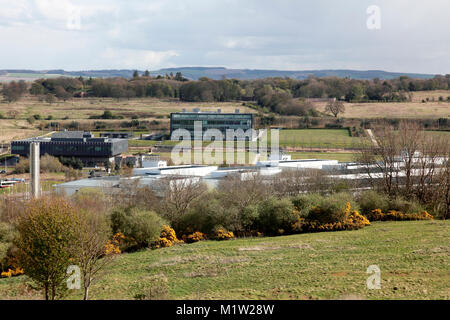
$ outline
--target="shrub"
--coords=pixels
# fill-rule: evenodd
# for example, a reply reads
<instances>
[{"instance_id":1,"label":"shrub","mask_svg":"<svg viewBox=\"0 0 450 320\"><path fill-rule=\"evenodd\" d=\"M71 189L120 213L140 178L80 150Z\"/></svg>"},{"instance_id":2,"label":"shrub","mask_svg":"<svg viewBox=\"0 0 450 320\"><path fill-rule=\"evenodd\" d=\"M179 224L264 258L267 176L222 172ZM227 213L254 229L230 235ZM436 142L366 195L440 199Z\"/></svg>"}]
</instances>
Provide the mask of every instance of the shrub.
<instances>
[{"instance_id":1,"label":"shrub","mask_svg":"<svg viewBox=\"0 0 450 320\"><path fill-rule=\"evenodd\" d=\"M223 227L219 227L215 232L216 233L215 238L215 239L220 241L223 240L229 240L234 238L234 236L233 232L231 232L222 228Z\"/></svg>"},{"instance_id":2,"label":"shrub","mask_svg":"<svg viewBox=\"0 0 450 320\"><path fill-rule=\"evenodd\" d=\"M63 172L65 168L58 158L46 154L40 158L40 167L42 172Z\"/></svg>"},{"instance_id":3,"label":"shrub","mask_svg":"<svg viewBox=\"0 0 450 320\"><path fill-rule=\"evenodd\" d=\"M322 200L314 207L310 210L306 220L316 221L322 224L331 223L341 222L342 223L346 221L350 212L348 210L348 205L358 211L356 203L354 202L351 194L343 193L337 194L322 198Z\"/></svg>"},{"instance_id":4,"label":"shrub","mask_svg":"<svg viewBox=\"0 0 450 320\"><path fill-rule=\"evenodd\" d=\"M175 230L173 229L169 226L164 226L160 234L159 238L154 245L154 248L166 247L170 247L178 243L182 243L183 241L177 238Z\"/></svg>"},{"instance_id":5,"label":"shrub","mask_svg":"<svg viewBox=\"0 0 450 320\"><path fill-rule=\"evenodd\" d=\"M397 197L389 201L389 210L398 211L405 213L414 213L421 212L425 211L425 208L420 204L416 201L412 200L407 200L401 197ZM380 207L376 209L382 209Z\"/></svg>"},{"instance_id":6,"label":"shrub","mask_svg":"<svg viewBox=\"0 0 450 320\"><path fill-rule=\"evenodd\" d=\"M183 241L187 243L192 243L197 242L202 240L206 240L206 235L203 233L198 231L193 233L187 236L183 236Z\"/></svg>"},{"instance_id":7,"label":"shrub","mask_svg":"<svg viewBox=\"0 0 450 320\"><path fill-rule=\"evenodd\" d=\"M143 288L140 292L134 295L135 300L167 300L169 297L168 281L167 277L163 274L159 274L151 277L145 281L140 281L136 283L136 287Z\"/></svg>"},{"instance_id":8,"label":"shrub","mask_svg":"<svg viewBox=\"0 0 450 320\"><path fill-rule=\"evenodd\" d=\"M364 216L362 215L357 211L351 211L347 219L347 222L361 227L370 225L370 221Z\"/></svg>"},{"instance_id":9,"label":"shrub","mask_svg":"<svg viewBox=\"0 0 450 320\"><path fill-rule=\"evenodd\" d=\"M240 222L243 230L245 231L249 231L253 230L259 218L259 214L258 207L257 205L249 205L242 209L240 216Z\"/></svg>"},{"instance_id":10,"label":"shrub","mask_svg":"<svg viewBox=\"0 0 450 320\"><path fill-rule=\"evenodd\" d=\"M258 207L259 214L258 223L259 229L265 234L274 235L278 234L282 234L287 231L291 231L292 225L296 222L298 218L297 213L294 206L290 200L286 198L278 199L272 197L261 202Z\"/></svg>"},{"instance_id":11,"label":"shrub","mask_svg":"<svg viewBox=\"0 0 450 320\"><path fill-rule=\"evenodd\" d=\"M298 212L300 217L306 218L311 210L311 209L324 201L324 196L321 195L316 193L312 193L310 194L306 194L300 195L295 197L291 200L295 208Z\"/></svg>"},{"instance_id":12,"label":"shrub","mask_svg":"<svg viewBox=\"0 0 450 320\"><path fill-rule=\"evenodd\" d=\"M35 119L35 118L31 116L27 118L27 122L32 125L33 123L34 125Z\"/></svg>"},{"instance_id":13,"label":"shrub","mask_svg":"<svg viewBox=\"0 0 450 320\"><path fill-rule=\"evenodd\" d=\"M28 158L20 158L20 159L15 168L13 172L16 174L30 173L30 162Z\"/></svg>"},{"instance_id":14,"label":"shrub","mask_svg":"<svg viewBox=\"0 0 450 320\"><path fill-rule=\"evenodd\" d=\"M0 242L12 242L14 238L14 230L13 226L9 224L4 222L0 222Z\"/></svg>"},{"instance_id":15,"label":"shrub","mask_svg":"<svg viewBox=\"0 0 450 320\"><path fill-rule=\"evenodd\" d=\"M3 277L8 277L16 276L24 274L24 270L21 268L20 268L13 269L8 269L8 271L3 272L0 274L2 278Z\"/></svg>"},{"instance_id":16,"label":"shrub","mask_svg":"<svg viewBox=\"0 0 450 320\"><path fill-rule=\"evenodd\" d=\"M420 220L433 220L433 216L428 213L427 211L423 211L418 213L404 213L399 211L391 210L387 213L383 213L381 209L376 209L367 215L367 216L370 221L397 221Z\"/></svg>"},{"instance_id":17,"label":"shrub","mask_svg":"<svg viewBox=\"0 0 450 320\"><path fill-rule=\"evenodd\" d=\"M358 199L358 203L360 207L363 214L367 214L371 212L376 209L380 209L386 212L389 208L389 199L387 195L381 194L375 191L371 190L372 191L366 191L361 194Z\"/></svg>"},{"instance_id":18,"label":"shrub","mask_svg":"<svg viewBox=\"0 0 450 320\"><path fill-rule=\"evenodd\" d=\"M352 230L363 228L362 227L370 225L370 223L368 219L360 214L357 210L351 211L351 206L350 202L347 202L343 215L344 217L342 221L326 222L326 223L316 220L310 220L308 221L303 218L300 219L295 225L296 228L301 231L312 232L331 231ZM320 208L316 207L312 210L320 210Z\"/></svg>"},{"instance_id":19,"label":"shrub","mask_svg":"<svg viewBox=\"0 0 450 320\"><path fill-rule=\"evenodd\" d=\"M228 218L223 214L223 210L217 200L212 199L208 199L208 201L200 201L195 203L184 216L183 215L177 224L176 222L176 231L180 234L189 234L194 232L199 231L206 234L211 234L216 226L219 224L228 225L229 216Z\"/></svg>"},{"instance_id":20,"label":"shrub","mask_svg":"<svg viewBox=\"0 0 450 320\"><path fill-rule=\"evenodd\" d=\"M111 219L112 229L114 233L122 233L125 235L124 244L124 250L133 250L148 247L153 242L158 240L161 230L166 223L163 219L154 212L135 208L117 208L111 215Z\"/></svg>"}]
</instances>

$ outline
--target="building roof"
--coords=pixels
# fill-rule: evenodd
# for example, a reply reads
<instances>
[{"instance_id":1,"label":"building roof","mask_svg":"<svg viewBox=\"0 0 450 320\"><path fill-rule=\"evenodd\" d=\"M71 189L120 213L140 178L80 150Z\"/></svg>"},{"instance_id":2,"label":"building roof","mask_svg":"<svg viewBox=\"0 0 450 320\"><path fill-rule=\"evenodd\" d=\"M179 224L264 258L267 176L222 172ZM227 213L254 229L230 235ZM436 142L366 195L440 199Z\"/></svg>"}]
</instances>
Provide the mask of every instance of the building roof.
<instances>
[{"instance_id":1,"label":"building roof","mask_svg":"<svg viewBox=\"0 0 450 320\"><path fill-rule=\"evenodd\" d=\"M53 133L51 137L53 139L75 139L92 138L93 136L91 132L79 131L61 131L59 132Z\"/></svg>"}]
</instances>

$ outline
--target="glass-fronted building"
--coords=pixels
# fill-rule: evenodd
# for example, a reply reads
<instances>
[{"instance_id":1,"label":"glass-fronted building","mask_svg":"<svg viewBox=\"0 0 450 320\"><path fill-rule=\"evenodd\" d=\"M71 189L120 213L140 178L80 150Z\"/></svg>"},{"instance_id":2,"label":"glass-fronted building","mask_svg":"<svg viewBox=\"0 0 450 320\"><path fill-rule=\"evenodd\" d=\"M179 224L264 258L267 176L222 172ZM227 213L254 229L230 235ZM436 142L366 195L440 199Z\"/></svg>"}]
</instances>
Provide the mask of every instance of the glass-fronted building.
<instances>
[{"instance_id":1,"label":"glass-fronted building","mask_svg":"<svg viewBox=\"0 0 450 320\"><path fill-rule=\"evenodd\" d=\"M91 165L103 163L124 152L128 152L128 140L124 139L98 138L94 138L90 132L74 131L64 131L53 134L50 138L34 138L15 141L11 142L11 153L14 154L28 157L30 150L30 142L40 142L40 156L47 154L55 157L74 158L80 159L86 165Z\"/></svg>"},{"instance_id":2,"label":"glass-fronted building","mask_svg":"<svg viewBox=\"0 0 450 320\"><path fill-rule=\"evenodd\" d=\"M201 122L203 134L207 129L219 129L225 138L228 129L238 130L236 129L242 129L245 133L248 130L253 128L254 119L253 118L253 114L237 113L204 112L182 112L180 113L171 113L170 130L171 136L174 131L178 129L183 129L188 130L191 134L191 138L194 139L194 127L195 123ZM253 137L245 139L253 139Z\"/></svg>"}]
</instances>

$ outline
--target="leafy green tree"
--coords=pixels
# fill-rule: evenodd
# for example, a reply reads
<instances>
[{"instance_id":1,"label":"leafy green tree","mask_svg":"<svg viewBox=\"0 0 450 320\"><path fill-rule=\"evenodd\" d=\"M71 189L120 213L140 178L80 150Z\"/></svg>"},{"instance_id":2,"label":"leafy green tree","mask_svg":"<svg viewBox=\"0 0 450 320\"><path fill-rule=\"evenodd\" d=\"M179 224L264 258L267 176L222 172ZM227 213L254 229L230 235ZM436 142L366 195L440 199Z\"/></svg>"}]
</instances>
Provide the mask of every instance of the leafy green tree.
<instances>
[{"instance_id":1,"label":"leafy green tree","mask_svg":"<svg viewBox=\"0 0 450 320\"><path fill-rule=\"evenodd\" d=\"M73 257L73 248L76 243L76 236L79 223L75 208L71 206L69 202L62 198L52 198L44 197L44 198L32 200L28 205L23 215L19 218L17 227L18 235L15 240L15 244L18 248L17 255L20 266L25 270L25 274L38 283L44 290L45 300L53 300L58 296L63 295L67 289L66 280L67 276L66 271Z\"/></svg>"},{"instance_id":2,"label":"leafy green tree","mask_svg":"<svg viewBox=\"0 0 450 320\"><path fill-rule=\"evenodd\" d=\"M35 95L43 95L45 93L45 89L43 85L39 82L33 82L33 83L30 89L30 94Z\"/></svg>"}]
</instances>

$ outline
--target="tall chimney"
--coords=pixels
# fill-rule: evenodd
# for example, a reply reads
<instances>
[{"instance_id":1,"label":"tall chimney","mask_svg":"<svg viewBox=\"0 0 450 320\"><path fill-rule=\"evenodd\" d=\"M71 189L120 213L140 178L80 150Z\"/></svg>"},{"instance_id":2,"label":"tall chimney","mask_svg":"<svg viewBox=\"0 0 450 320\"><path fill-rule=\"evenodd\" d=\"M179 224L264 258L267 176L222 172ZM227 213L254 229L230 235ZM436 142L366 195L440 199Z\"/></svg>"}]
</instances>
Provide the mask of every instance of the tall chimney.
<instances>
[{"instance_id":1,"label":"tall chimney","mask_svg":"<svg viewBox=\"0 0 450 320\"><path fill-rule=\"evenodd\" d=\"M40 196L40 147L39 142L32 142L30 145L30 169L31 191L31 196L34 198L39 198Z\"/></svg>"}]
</instances>

